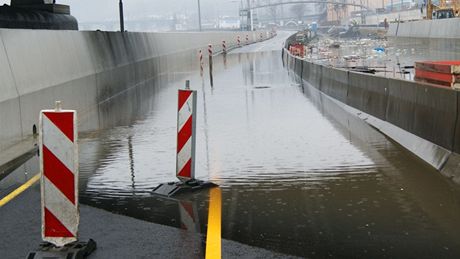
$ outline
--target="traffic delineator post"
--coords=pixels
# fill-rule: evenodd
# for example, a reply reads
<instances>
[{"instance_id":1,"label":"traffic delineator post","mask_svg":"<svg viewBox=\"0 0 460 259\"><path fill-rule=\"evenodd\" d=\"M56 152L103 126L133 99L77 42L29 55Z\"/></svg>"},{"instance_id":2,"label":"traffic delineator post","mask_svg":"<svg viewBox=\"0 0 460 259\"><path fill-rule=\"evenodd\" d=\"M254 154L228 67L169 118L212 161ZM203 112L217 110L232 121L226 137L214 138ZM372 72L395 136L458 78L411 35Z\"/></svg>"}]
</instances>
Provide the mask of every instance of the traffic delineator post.
<instances>
[{"instance_id":1,"label":"traffic delineator post","mask_svg":"<svg viewBox=\"0 0 460 259\"><path fill-rule=\"evenodd\" d=\"M241 47L241 43L240 36L237 36L237 46L240 47Z\"/></svg>"},{"instance_id":2,"label":"traffic delineator post","mask_svg":"<svg viewBox=\"0 0 460 259\"><path fill-rule=\"evenodd\" d=\"M41 188L42 202L41 200L42 216L42 240L52 243L57 246L63 246L77 240L79 220L78 201L78 155L76 117L76 111L70 110L62 110L58 102L55 110L45 110L41 111L40 116L39 130L40 130L39 146L40 150Z\"/></svg>"},{"instance_id":3,"label":"traffic delineator post","mask_svg":"<svg viewBox=\"0 0 460 259\"><path fill-rule=\"evenodd\" d=\"M246 44L249 44L249 36L250 35L246 34Z\"/></svg>"},{"instance_id":4,"label":"traffic delineator post","mask_svg":"<svg viewBox=\"0 0 460 259\"><path fill-rule=\"evenodd\" d=\"M178 89L178 104L177 127L177 144L176 167L176 177L183 181L187 181L195 178L195 156L196 134L196 117L197 95L197 91L188 89Z\"/></svg>"},{"instance_id":5,"label":"traffic delineator post","mask_svg":"<svg viewBox=\"0 0 460 259\"><path fill-rule=\"evenodd\" d=\"M222 42L222 51L225 55L227 53L227 49L226 42L224 39Z\"/></svg>"},{"instance_id":6,"label":"traffic delineator post","mask_svg":"<svg viewBox=\"0 0 460 259\"><path fill-rule=\"evenodd\" d=\"M39 120L39 142L40 156L41 184L42 238L45 244L40 247L54 247L58 249L60 255L69 251L64 248L70 247L78 241L79 212L78 191L78 182L79 168L78 151L77 112L74 110L62 110L60 101L58 101L54 110L41 110ZM91 253L96 247L95 241L91 240L87 243L79 243L80 252ZM39 258L50 253L55 254L52 250L46 252L39 249L33 253L37 257L27 257L30 258ZM79 251L72 250L74 253Z\"/></svg>"},{"instance_id":7,"label":"traffic delineator post","mask_svg":"<svg viewBox=\"0 0 460 259\"><path fill-rule=\"evenodd\" d=\"M181 181L161 184L154 189L153 193L161 195L170 196L183 192L196 190L216 186L216 185L210 182L202 181L195 178L195 161L196 139L197 95L197 90L190 90L190 81L187 79L185 89L179 89L178 94L177 132L176 165L176 177Z\"/></svg>"},{"instance_id":8,"label":"traffic delineator post","mask_svg":"<svg viewBox=\"0 0 460 259\"><path fill-rule=\"evenodd\" d=\"M204 69L203 56L202 50L199 50L198 57L199 57L200 67L200 74L202 77L204 73Z\"/></svg>"}]
</instances>

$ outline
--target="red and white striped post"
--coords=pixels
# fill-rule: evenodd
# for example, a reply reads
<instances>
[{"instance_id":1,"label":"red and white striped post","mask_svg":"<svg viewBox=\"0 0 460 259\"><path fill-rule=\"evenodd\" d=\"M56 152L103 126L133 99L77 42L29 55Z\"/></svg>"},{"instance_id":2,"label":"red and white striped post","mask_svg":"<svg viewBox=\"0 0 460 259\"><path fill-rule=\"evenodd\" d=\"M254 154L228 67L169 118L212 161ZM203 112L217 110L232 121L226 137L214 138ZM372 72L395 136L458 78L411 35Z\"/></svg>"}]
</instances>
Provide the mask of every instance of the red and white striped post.
<instances>
[{"instance_id":1,"label":"red and white striped post","mask_svg":"<svg viewBox=\"0 0 460 259\"><path fill-rule=\"evenodd\" d=\"M208 54L211 59L213 55L212 44L208 44Z\"/></svg>"},{"instance_id":2,"label":"red and white striped post","mask_svg":"<svg viewBox=\"0 0 460 259\"><path fill-rule=\"evenodd\" d=\"M241 47L241 43L240 36L237 36L237 43L238 47Z\"/></svg>"},{"instance_id":3,"label":"red and white striped post","mask_svg":"<svg viewBox=\"0 0 460 259\"><path fill-rule=\"evenodd\" d=\"M195 160L196 138L197 96L197 90L190 90L190 81L186 79L186 85L185 89L178 89L177 138L176 161L176 177L181 181L177 182L173 182L163 183L154 188L153 193L156 194L169 197L181 193L195 191L201 189L214 187L218 185L208 181L202 181L195 178Z\"/></svg>"},{"instance_id":4,"label":"red and white striped post","mask_svg":"<svg viewBox=\"0 0 460 259\"><path fill-rule=\"evenodd\" d=\"M203 76L204 69L203 56L202 50L199 50L198 57L199 57L200 67L200 75Z\"/></svg>"},{"instance_id":5,"label":"red and white striped post","mask_svg":"<svg viewBox=\"0 0 460 259\"><path fill-rule=\"evenodd\" d=\"M56 102L56 110L44 110L40 112L39 124L40 136L39 140L41 179L41 198L42 220L42 239L59 247L77 241L78 237L79 215L78 190L78 177L79 171L77 138L78 140L77 127L77 113L73 110L61 110L60 102Z\"/></svg>"},{"instance_id":6,"label":"red and white striped post","mask_svg":"<svg viewBox=\"0 0 460 259\"><path fill-rule=\"evenodd\" d=\"M261 31L260 36L260 41L263 41L263 33Z\"/></svg>"},{"instance_id":7,"label":"red and white striped post","mask_svg":"<svg viewBox=\"0 0 460 259\"><path fill-rule=\"evenodd\" d=\"M190 90L189 85L189 81L187 81L185 90L181 89L178 90L178 106L177 129L177 146L176 169L176 177L184 182L195 178L195 155L196 133L196 124L197 90Z\"/></svg>"},{"instance_id":8,"label":"red and white striped post","mask_svg":"<svg viewBox=\"0 0 460 259\"><path fill-rule=\"evenodd\" d=\"M249 44L249 36L250 35L246 34L246 44Z\"/></svg>"},{"instance_id":9,"label":"red and white striped post","mask_svg":"<svg viewBox=\"0 0 460 259\"><path fill-rule=\"evenodd\" d=\"M226 42L224 39L222 42L222 51L225 55L227 53L227 49Z\"/></svg>"}]
</instances>

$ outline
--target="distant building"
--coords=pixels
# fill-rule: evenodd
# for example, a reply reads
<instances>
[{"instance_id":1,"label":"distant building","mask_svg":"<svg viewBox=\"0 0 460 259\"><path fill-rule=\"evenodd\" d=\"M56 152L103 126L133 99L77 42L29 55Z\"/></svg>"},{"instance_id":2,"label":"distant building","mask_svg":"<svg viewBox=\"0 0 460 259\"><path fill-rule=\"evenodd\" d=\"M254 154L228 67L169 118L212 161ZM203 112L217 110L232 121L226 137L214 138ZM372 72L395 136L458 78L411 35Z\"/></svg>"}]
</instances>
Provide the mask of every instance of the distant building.
<instances>
[{"instance_id":1,"label":"distant building","mask_svg":"<svg viewBox=\"0 0 460 259\"><path fill-rule=\"evenodd\" d=\"M361 8L360 6L355 6L340 4L327 4L327 24L336 24L345 23L351 20L355 20L360 22L363 15L367 16L372 14L385 13L418 8L423 5L423 0L337 0L338 2L349 3L360 5L362 4L365 8ZM436 2L437 0L432 1Z\"/></svg>"},{"instance_id":2,"label":"distant building","mask_svg":"<svg viewBox=\"0 0 460 259\"><path fill-rule=\"evenodd\" d=\"M240 27L240 18L238 17L221 17L220 19L219 17L218 28L221 29L239 29Z\"/></svg>"}]
</instances>

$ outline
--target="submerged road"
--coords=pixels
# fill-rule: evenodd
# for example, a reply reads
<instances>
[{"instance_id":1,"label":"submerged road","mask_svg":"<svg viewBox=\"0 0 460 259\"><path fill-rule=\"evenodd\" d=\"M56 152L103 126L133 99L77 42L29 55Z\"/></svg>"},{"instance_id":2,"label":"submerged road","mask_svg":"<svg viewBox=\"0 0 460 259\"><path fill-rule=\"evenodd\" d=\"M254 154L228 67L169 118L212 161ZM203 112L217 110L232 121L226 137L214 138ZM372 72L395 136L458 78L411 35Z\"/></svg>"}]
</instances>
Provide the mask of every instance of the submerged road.
<instances>
[{"instance_id":1,"label":"submerged road","mask_svg":"<svg viewBox=\"0 0 460 259\"><path fill-rule=\"evenodd\" d=\"M287 255L316 258L435 258L460 258L460 188L446 179L425 163L354 116L346 112L330 99L293 77L283 67L281 57L282 43L289 33L281 33L275 39L231 51L226 57L219 56L214 59L214 83L211 88L207 71L202 79L198 71L165 74L153 83L154 90L138 89L117 98L108 103L104 117L118 125L104 130L82 134L80 146L81 179L80 196L83 204L146 221L206 234L209 196L208 191L179 196L175 200L152 196L151 190L160 183L175 180L176 123L177 89L183 87L186 79L191 80L191 88L198 90L197 177L219 183L222 193L222 238ZM200 252L205 244L195 241L189 245ZM184 207L193 216L188 218L184 213ZM248 257L258 257L255 252Z\"/></svg>"}]
</instances>

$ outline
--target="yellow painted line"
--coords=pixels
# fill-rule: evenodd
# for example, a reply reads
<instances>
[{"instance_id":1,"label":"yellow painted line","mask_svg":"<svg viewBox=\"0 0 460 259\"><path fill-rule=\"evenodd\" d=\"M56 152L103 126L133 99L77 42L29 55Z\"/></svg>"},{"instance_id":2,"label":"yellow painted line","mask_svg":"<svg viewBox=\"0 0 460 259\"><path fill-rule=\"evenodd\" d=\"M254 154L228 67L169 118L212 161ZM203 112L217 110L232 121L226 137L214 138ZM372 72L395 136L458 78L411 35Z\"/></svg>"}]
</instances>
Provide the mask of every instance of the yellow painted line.
<instances>
[{"instance_id":1,"label":"yellow painted line","mask_svg":"<svg viewBox=\"0 0 460 259\"><path fill-rule=\"evenodd\" d=\"M2 207L19 195L30 187L37 182L40 178L40 174L38 174L36 175L30 179L25 183L15 190L0 200L0 207Z\"/></svg>"},{"instance_id":2,"label":"yellow painted line","mask_svg":"<svg viewBox=\"0 0 460 259\"><path fill-rule=\"evenodd\" d=\"M221 259L221 216L222 194L220 188L212 188L210 191L210 199L208 217L207 237L206 242L206 254L205 259Z\"/></svg>"}]
</instances>

